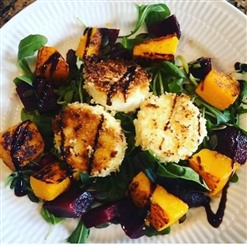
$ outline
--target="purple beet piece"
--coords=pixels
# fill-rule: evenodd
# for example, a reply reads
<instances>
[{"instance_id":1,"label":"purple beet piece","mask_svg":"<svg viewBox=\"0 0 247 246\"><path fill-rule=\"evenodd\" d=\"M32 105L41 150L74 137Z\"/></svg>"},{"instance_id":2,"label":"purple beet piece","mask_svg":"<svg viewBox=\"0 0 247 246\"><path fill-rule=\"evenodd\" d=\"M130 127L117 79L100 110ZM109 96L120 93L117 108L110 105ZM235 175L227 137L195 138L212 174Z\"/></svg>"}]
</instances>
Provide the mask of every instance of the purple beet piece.
<instances>
[{"instance_id":1,"label":"purple beet piece","mask_svg":"<svg viewBox=\"0 0 247 246\"><path fill-rule=\"evenodd\" d=\"M218 152L223 154L229 157L235 161L241 164L245 164L247 159L247 136L243 134L240 130L232 126L227 126L227 127L221 130L216 131L215 134L217 137L217 144L216 149Z\"/></svg>"},{"instance_id":2,"label":"purple beet piece","mask_svg":"<svg viewBox=\"0 0 247 246\"><path fill-rule=\"evenodd\" d=\"M76 218L82 215L87 212L90 208L92 204L94 199L91 193L86 191L80 191L75 188L70 188L70 189L53 200L51 201L46 201L43 205L43 207L56 216L59 217Z\"/></svg>"},{"instance_id":3,"label":"purple beet piece","mask_svg":"<svg viewBox=\"0 0 247 246\"><path fill-rule=\"evenodd\" d=\"M110 222L116 219L120 222L121 226L124 231L126 235L133 239L134 238L138 238L144 235L145 229L145 224L144 220L146 216L146 209L144 213L140 213L140 210L128 199L122 199L122 200L110 203L111 204L105 204L92 209L86 213L82 215L82 219L86 227L89 228L108 222Z\"/></svg>"},{"instance_id":4,"label":"purple beet piece","mask_svg":"<svg viewBox=\"0 0 247 246\"><path fill-rule=\"evenodd\" d=\"M82 215L82 219L84 224L87 228L90 228L111 221L119 216L118 211L117 203L109 203L111 204L107 204L101 205L92 209L86 213Z\"/></svg>"},{"instance_id":5,"label":"purple beet piece","mask_svg":"<svg viewBox=\"0 0 247 246\"><path fill-rule=\"evenodd\" d=\"M180 25L175 15L172 15L161 21L157 22L148 28L148 32L155 35L156 36L165 36L167 35L176 33L176 34L179 40L181 36L181 34Z\"/></svg>"},{"instance_id":6,"label":"purple beet piece","mask_svg":"<svg viewBox=\"0 0 247 246\"><path fill-rule=\"evenodd\" d=\"M118 37L119 33L120 30L118 29L101 28L100 28L99 28L101 35L102 33L103 39L106 37L107 37L110 45L113 45L116 41Z\"/></svg>"},{"instance_id":7,"label":"purple beet piece","mask_svg":"<svg viewBox=\"0 0 247 246\"><path fill-rule=\"evenodd\" d=\"M58 104L56 102L57 97L56 96L52 87L51 82L46 79L42 77L37 77L34 82L34 89L37 99L38 105L38 109L40 113L44 113L50 111L56 110L58 108Z\"/></svg>"},{"instance_id":8,"label":"purple beet piece","mask_svg":"<svg viewBox=\"0 0 247 246\"><path fill-rule=\"evenodd\" d=\"M119 216L119 220L123 230L124 230L125 234L132 239L140 238L141 237L145 235L145 228L146 230L145 224L146 210L142 211L138 208L128 199L124 199L118 203Z\"/></svg>"},{"instance_id":9,"label":"purple beet piece","mask_svg":"<svg viewBox=\"0 0 247 246\"><path fill-rule=\"evenodd\" d=\"M212 67L211 58L210 58L201 57L196 60L189 63L189 72L195 77L201 79L199 80L203 80L210 71L211 71Z\"/></svg>"},{"instance_id":10,"label":"purple beet piece","mask_svg":"<svg viewBox=\"0 0 247 246\"><path fill-rule=\"evenodd\" d=\"M27 111L31 111L37 109L37 99L36 97L32 86L26 83L21 83L17 85L16 90L19 97L23 105Z\"/></svg>"}]
</instances>

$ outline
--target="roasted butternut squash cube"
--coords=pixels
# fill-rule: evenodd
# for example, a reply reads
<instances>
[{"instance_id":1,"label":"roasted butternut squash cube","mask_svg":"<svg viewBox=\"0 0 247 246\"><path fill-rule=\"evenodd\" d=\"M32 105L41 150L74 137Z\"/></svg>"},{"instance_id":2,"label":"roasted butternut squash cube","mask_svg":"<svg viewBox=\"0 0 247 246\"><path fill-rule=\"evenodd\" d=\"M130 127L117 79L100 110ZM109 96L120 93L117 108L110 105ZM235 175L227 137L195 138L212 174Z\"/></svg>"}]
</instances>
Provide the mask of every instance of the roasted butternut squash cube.
<instances>
[{"instance_id":1,"label":"roasted butternut squash cube","mask_svg":"<svg viewBox=\"0 0 247 246\"><path fill-rule=\"evenodd\" d=\"M109 44L111 45L114 44L117 38L119 33L119 29L98 28L94 27L90 27L85 30L85 31L83 35L80 40L79 44L76 51L76 56L77 56L82 59L86 59L92 57L96 57L100 55L102 46L105 46Z\"/></svg>"},{"instance_id":2,"label":"roasted butternut squash cube","mask_svg":"<svg viewBox=\"0 0 247 246\"><path fill-rule=\"evenodd\" d=\"M129 186L128 192L129 190L129 195L136 206L141 208L145 207L148 203L152 193L152 184L148 177L141 171L135 176Z\"/></svg>"},{"instance_id":3,"label":"roasted butternut squash cube","mask_svg":"<svg viewBox=\"0 0 247 246\"><path fill-rule=\"evenodd\" d=\"M239 169L240 165L239 163L235 162L230 158L216 151L208 149L202 149L197 153L192 156L189 160L190 167L194 169L204 180L210 189L210 196L217 195L222 190L228 181L231 176Z\"/></svg>"},{"instance_id":4,"label":"roasted butternut squash cube","mask_svg":"<svg viewBox=\"0 0 247 246\"><path fill-rule=\"evenodd\" d=\"M66 82L69 76L69 66L68 64L62 56L57 50L55 47L51 47L45 46L38 50L36 67L35 71L35 75L43 77L50 81L55 88L58 87Z\"/></svg>"},{"instance_id":5,"label":"roasted butternut squash cube","mask_svg":"<svg viewBox=\"0 0 247 246\"><path fill-rule=\"evenodd\" d=\"M24 121L13 126L9 128L0 134L0 158L2 158L4 163L12 170L16 170L16 165L21 167L26 165L39 156L43 153L45 145L44 141L40 133L35 124L30 121Z\"/></svg>"},{"instance_id":6,"label":"roasted butternut squash cube","mask_svg":"<svg viewBox=\"0 0 247 246\"><path fill-rule=\"evenodd\" d=\"M234 103L238 96L240 92L240 87L239 83L236 79L229 75L227 75L221 72L214 69L212 69L206 76L203 81L200 82L196 89L196 93L208 103L216 108L220 110L224 110L228 108L230 105Z\"/></svg>"},{"instance_id":7,"label":"roasted butternut squash cube","mask_svg":"<svg viewBox=\"0 0 247 246\"><path fill-rule=\"evenodd\" d=\"M176 53L177 48L179 41L175 33L174 35L168 35L160 37L149 39L145 41L134 46L133 51L133 55L135 59L140 60L163 61L161 60L173 60Z\"/></svg>"},{"instance_id":8,"label":"roasted butternut squash cube","mask_svg":"<svg viewBox=\"0 0 247 246\"><path fill-rule=\"evenodd\" d=\"M61 167L59 163L55 162L53 163L48 165L44 167L39 171L32 176L30 178L30 184L33 191L36 196L41 199L45 201L50 201L54 199L59 195L66 191L69 187L71 182L66 170Z\"/></svg>"},{"instance_id":9,"label":"roasted butternut squash cube","mask_svg":"<svg viewBox=\"0 0 247 246\"><path fill-rule=\"evenodd\" d=\"M176 222L188 212L189 206L177 197L167 192L162 186L158 185L157 185L155 190L154 191L150 200L151 202L150 210L148 215L147 216L146 220L146 224L149 225L151 224L157 231L161 231L168 227Z\"/></svg>"}]
</instances>

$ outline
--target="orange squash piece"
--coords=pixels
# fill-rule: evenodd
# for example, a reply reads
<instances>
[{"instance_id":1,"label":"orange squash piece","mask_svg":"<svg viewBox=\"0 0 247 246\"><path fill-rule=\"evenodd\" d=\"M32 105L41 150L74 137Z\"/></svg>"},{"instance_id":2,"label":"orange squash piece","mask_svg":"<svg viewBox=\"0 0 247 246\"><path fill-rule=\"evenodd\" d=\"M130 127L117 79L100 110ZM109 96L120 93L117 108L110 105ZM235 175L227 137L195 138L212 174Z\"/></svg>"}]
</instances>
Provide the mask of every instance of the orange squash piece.
<instances>
[{"instance_id":1,"label":"orange squash piece","mask_svg":"<svg viewBox=\"0 0 247 246\"><path fill-rule=\"evenodd\" d=\"M191 168L195 170L203 179L211 190L210 193L211 196L216 195L222 190L228 181L231 176L240 168L240 164L234 161L230 158L224 155L212 150L208 149L202 149L197 153L192 156L189 160L189 164Z\"/></svg>"},{"instance_id":2,"label":"orange squash piece","mask_svg":"<svg viewBox=\"0 0 247 246\"><path fill-rule=\"evenodd\" d=\"M148 177L142 172L139 172L133 179L130 185L129 186L129 194L133 202L136 206L141 208L145 207L148 203L152 193L152 184Z\"/></svg>"},{"instance_id":3,"label":"orange squash piece","mask_svg":"<svg viewBox=\"0 0 247 246\"><path fill-rule=\"evenodd\" d=\"M45 201L50 201L54 199L69 188L71 181L70 182L70 177L68 177L66 170L65 170L56 162L53 163L46 166L36 173L30 177L30 184L33 191L36 196L41 199Z\"/></svg>"},{"instance_id":4,"label":"orange squash piece","mask_svg":"<svg viewBox=\"0 0 247 246\"><path fill-rule=\"evenodd\" d=\"M158 185L157 185L155 190L154 191L150 200L151 202L150 211L148 215L147 216L146 224L151 224L157 231L161 231L168 227L176 222L188 212L189 206L177 197L167 192L162 186Z\"/></svg>"},{"instance_id":5,"label":"orange squash piece","mask_svg":"<svg viewBox=\"0 0 247 246\"><path fill-rule=\"evenodd\" d=\"M35 124L30 121L24 121L13 126L5 130L4 132L0 133L0 158L2 158L4 163L12 170L15 171L15 166L12 159L12 153L17 158L20 166L25 166L38 157L43 153L45 146L44 141L38 129ZM12 141L16 133L16 137L21 137L20 140L22 143L17 149L13 151L14 146L12 146ZM24 132L22 136L21 135Z\"/></svg>"},{"instance_id":6,"label":"orange squash piece","mask_svg":"<svg viewBox=\"0 0 247 246\"><path fill-rule=\"evenodd\" d=\"M69 76L69 66L62 56L57 50L55 47L51 47L45 46L38 51L36 67L35 71L35 75L43 77L50 81L54 87L57 87L61 85L65 82L66 82Z\"/></svg>"},{"instance_id":7,"label":"orange squash piece","mask_svg":"<svg viewBox=\"0 0 247 246\"><path fill-rule=\"evenodd\" d=\"M221 72L214 69L212 69L206 76L203 81L200 82L196 89L196 93L209 104L220 110L224 110L228 108L230 105L234 103L238 96L240 92L240 86L238 81L234 78Z\"/></svg>"},{"instance_id":8,"label":"orange squash piece","mask_svg":"<svg viewBox=\"0 0 247 246\"><path fill-rule=\"evenodd\" d=\"M163 60L173 60L176 53L177 48L179 41L176 35L174 34L172 35L168 35L147 40L134 46L133 50L133 54L134 58L141 60L143 59L146 60L162 61Z\"/></svg>"}]
</instances>

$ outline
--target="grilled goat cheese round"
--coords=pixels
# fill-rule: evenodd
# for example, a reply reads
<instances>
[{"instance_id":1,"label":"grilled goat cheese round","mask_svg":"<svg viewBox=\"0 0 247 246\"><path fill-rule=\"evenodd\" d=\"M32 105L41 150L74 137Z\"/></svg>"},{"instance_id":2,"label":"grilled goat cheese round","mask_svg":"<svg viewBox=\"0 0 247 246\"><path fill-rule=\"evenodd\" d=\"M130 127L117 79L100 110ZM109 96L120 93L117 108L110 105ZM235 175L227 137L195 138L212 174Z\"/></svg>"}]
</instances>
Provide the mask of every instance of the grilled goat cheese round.
<instances>
[{"instance_id":1,"label":"grilled goat cheese round","mask_svg":"<svg viewBox=\"0 0 247 246\"><path fill-rule=\"evenodd\" d=\"M133 111L139 107L140 105L149 94L149 84L151 78L145 70L135 63L121 60L107 60L98 62L94 61L85 61L84 68L84 75L85 83L84 87L87 92L92 96L94 102L104 106L106 109L124 112L129 112Z\"/></svg>"},{"instance_id":2,"label":"grilled goat cheese round","mask_svg":"<svg viewBox=\"0 0 247 246\"><path fill-rule=\"evenodd\" d=\"M197 150L198 146L203 140L203 138L207 135L206 126L206 120L201 115L198 108L194 105L188 96L184 94L179 95L172 93L168 93L160 96L160 97L152 95L141 105L140 110L134 123L136 131L136 145L141 146L143 150L148 150L162 162L176 162L186 159L194 153Z\"/></svg>"},{"instance_id":3,"label":"grilled goat cheese round","mask_svg":"<svg viewBox=\"0 0 247 246\"><path fill-rule=\"evenodd\" d=\"M63 112L56 116L53 122L53 129L55 136L55 147L59 149L61 153L61 158L69 164L72 168L72 169L87 173L92 176L106 176L113 172L118 171L125 154L125 151L127 147L126 141L119 122L111 115L104 110L102 106L92 106L82 103L72 103L67 106Z\"/></svg>"}]
</instances>

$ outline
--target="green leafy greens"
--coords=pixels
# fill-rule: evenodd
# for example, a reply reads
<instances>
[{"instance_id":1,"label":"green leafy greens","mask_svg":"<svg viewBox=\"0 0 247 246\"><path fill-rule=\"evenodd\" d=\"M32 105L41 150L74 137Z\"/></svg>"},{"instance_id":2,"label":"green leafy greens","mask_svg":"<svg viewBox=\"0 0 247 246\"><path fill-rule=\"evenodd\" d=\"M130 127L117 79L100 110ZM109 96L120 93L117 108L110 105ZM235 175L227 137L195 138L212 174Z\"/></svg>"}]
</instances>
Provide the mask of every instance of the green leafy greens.
<instances>
[{"instance_id":1,"label":"green leafy greens","mask_svg":"<svg viewBox=\"0 0 247 246\"><path fill-rule=\"evenodd\" d=\"M84 225L82 220L80 219L76 228L72 233L67 239L67 242L72 243L86 243L89 235L90 231L89 229L84 226L86 225Z\"/></svg>"},{"instance_id":2,"label":"green leafy greens","mask_svg":"<svg viewBox=\"0 0 247 246\"><path fill-rule=\"evenodd\" d=\"M17 84L21 81L23 81L31 85L34 77L33 72L32 72L28 63L28 58L29 58L34 55L36 51L37 51L47 43L47 38L42 35L36 34L34 35L30 35L21 40L19 44L18 51L18 63L24 74L24 75L16 77L14 80L15 84Z\"/></svg>"},{"instance_id":3,"label":"green leafy greens","mask_svg":"<svg viewBox=\"0 0 247 246\"><path fill-rule=\"evenodd\" d=\"M132 32L124 37L129 37L136 33L140 28L143 24L145 22L147 26L150 26L156 22L160 21L164 19L170 15L170 11L167 5L160 3L159 4L145 5L136 5L138 13L138 16L134 29L131 31Z\"/></svg>"}]
</instances>

